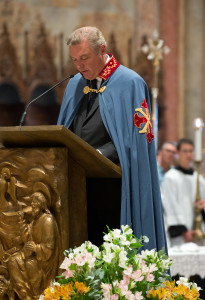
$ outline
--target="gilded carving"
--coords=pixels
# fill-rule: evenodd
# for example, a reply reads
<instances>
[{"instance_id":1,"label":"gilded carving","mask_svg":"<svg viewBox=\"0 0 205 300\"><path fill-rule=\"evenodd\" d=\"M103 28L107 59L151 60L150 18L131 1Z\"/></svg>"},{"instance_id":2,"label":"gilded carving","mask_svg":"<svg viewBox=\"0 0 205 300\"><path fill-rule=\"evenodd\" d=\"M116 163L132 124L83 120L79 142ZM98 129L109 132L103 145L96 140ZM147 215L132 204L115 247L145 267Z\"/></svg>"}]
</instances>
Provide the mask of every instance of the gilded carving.
<instances>
[{"instance_id":1,"label":"gilded carving","mask_svg":"<svg viewBox=\"0 0 205 300\"><path fill-rule=\"evenodd\" d=\"M0 299L16 299L33 300L38 299L43 290L48 286L50 282L57 275L62 253L61 235L62 227L62 221L60 217L61 205L61 196L58 190L58 179L61 180L60 171L65 160L65 152L45 148L43 151L32 149L28 151L24 149L23 154L18 149L8 150L0 150L0 253Z\"/></svg>"},{"instance_id":2,"label":"gilded carving","mask_svg":"<svg viewBox=\"0 0 205 300\"><path fill-rule=\"evenodd\" d=\"M15 298L14 292L11 287L9 278L9 274L7 268L4 266L0 266L0 299L3 300L9 299L10 300L14 300Z\"/></svg>"}]
</instances>

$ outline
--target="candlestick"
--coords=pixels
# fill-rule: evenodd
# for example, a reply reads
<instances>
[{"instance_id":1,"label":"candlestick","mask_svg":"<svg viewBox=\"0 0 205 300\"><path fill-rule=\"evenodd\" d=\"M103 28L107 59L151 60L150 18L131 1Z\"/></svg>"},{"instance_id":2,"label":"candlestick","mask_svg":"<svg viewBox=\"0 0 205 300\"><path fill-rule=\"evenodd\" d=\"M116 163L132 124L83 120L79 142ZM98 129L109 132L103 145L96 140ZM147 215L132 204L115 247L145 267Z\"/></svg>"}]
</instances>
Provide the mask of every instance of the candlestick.
<instances>
[{"instance_id":1,"label":"candlestick","mask_svg":"<svg viewBox=\"0 0 205 300\"><path fill-rule=\"evenodd\" d=\"M197 118L194 120L195 132L194 143L195 149L194 156L194 160L199 162L202 161L202 132L204 124L202 119L201 118Z\"/></svg>"},{"instance_id":2,"label":"candlestick","mask_svg":"<svg viewBox=\"0 0 205 300\"><path fill-rule=\"evenodd\" d=\"M197 175L197 185L196 190L195 203L196 203L201 200L200 189L200 182L199 178L200 174L200 166L202 159L202 132L204 124L202 119L197 117L194 121L195 132L194 143L195 148L194 157ZM196 231L194 238L197 241L203 239L205 235L202 230L202 219L201 210L197 207L195 207L195 211L194 228Z\"/></svg>"}]
</instances>

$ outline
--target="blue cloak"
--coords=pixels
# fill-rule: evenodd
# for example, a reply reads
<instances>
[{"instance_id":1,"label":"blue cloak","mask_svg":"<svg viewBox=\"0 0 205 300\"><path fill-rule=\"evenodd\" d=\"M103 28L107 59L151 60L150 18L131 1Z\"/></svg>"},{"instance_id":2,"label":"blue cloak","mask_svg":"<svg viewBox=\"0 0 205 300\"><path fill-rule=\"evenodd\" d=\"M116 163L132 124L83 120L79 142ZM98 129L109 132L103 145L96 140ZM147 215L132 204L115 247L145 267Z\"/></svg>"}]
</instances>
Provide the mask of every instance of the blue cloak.
<instances>
[{"instance_id":1,"label":"blue cloak","mask_svg":"<svg viewBox=\"0 0 205 300\"><path fill-rule=\"evenodd\" d=\"M139 238L144 235L149 238L149 242L144 248L151 249L155 248L159 252L164 246L167 251L160 191L158 177L154 140L149 144L145 133L139 133L140 129L134 125L134 116L136 108L140 108L145 97L150 113L150 103L149 92L146 84L142 78L135 72L121 65L120 65L103 84L107 86L104 92L99 94L99 104L101 116L104 124L117 150L122 170L121 212L121 225L131 225L134 235ZM75 77L70 80L66 88L59 117L58 124L69 128L79 108L82 99L84 95L83 88L87 85L87 81L79 73Z\"/></svg>"}]
</instances>

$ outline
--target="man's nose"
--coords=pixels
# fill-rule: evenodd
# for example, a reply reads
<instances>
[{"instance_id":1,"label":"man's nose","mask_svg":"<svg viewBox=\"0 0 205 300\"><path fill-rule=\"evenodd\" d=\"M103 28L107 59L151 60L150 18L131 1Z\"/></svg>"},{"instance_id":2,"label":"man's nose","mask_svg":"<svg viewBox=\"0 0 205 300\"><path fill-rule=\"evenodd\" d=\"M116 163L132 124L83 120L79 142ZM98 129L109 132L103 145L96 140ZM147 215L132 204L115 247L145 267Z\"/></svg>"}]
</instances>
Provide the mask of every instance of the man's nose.
<instances>
[{"instance_id":1,"label":"man's nose","mask_svg":"<svg viewBox=\"0 0 205 300\"><path fill-rule=\"evenodd\" d=\"M76 65L77 69L82 70L83 70L84 64L81 62L77 62Z\"/></svg>"}]
</instances>

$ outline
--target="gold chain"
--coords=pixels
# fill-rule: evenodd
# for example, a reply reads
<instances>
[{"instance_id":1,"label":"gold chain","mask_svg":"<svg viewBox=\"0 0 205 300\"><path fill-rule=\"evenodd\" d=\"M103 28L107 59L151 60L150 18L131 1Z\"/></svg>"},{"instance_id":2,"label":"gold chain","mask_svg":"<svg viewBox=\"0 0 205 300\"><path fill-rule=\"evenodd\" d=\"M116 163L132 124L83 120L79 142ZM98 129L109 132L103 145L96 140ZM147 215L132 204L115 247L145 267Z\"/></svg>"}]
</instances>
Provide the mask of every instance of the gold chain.
<instances>
[{"instance_id":1,"label":"gold chain","mask_svg":"<svg viewBox=\"0 0 205 300\"><path fill-rule=\"evenodd\" d=\"M93 89L88 86L85 86L83 90L84 94L88 94L90 92L101 93L105 91L106 87L107 86L102 86L99 90L97 89Z\"/></svg>"}]
</instances>

